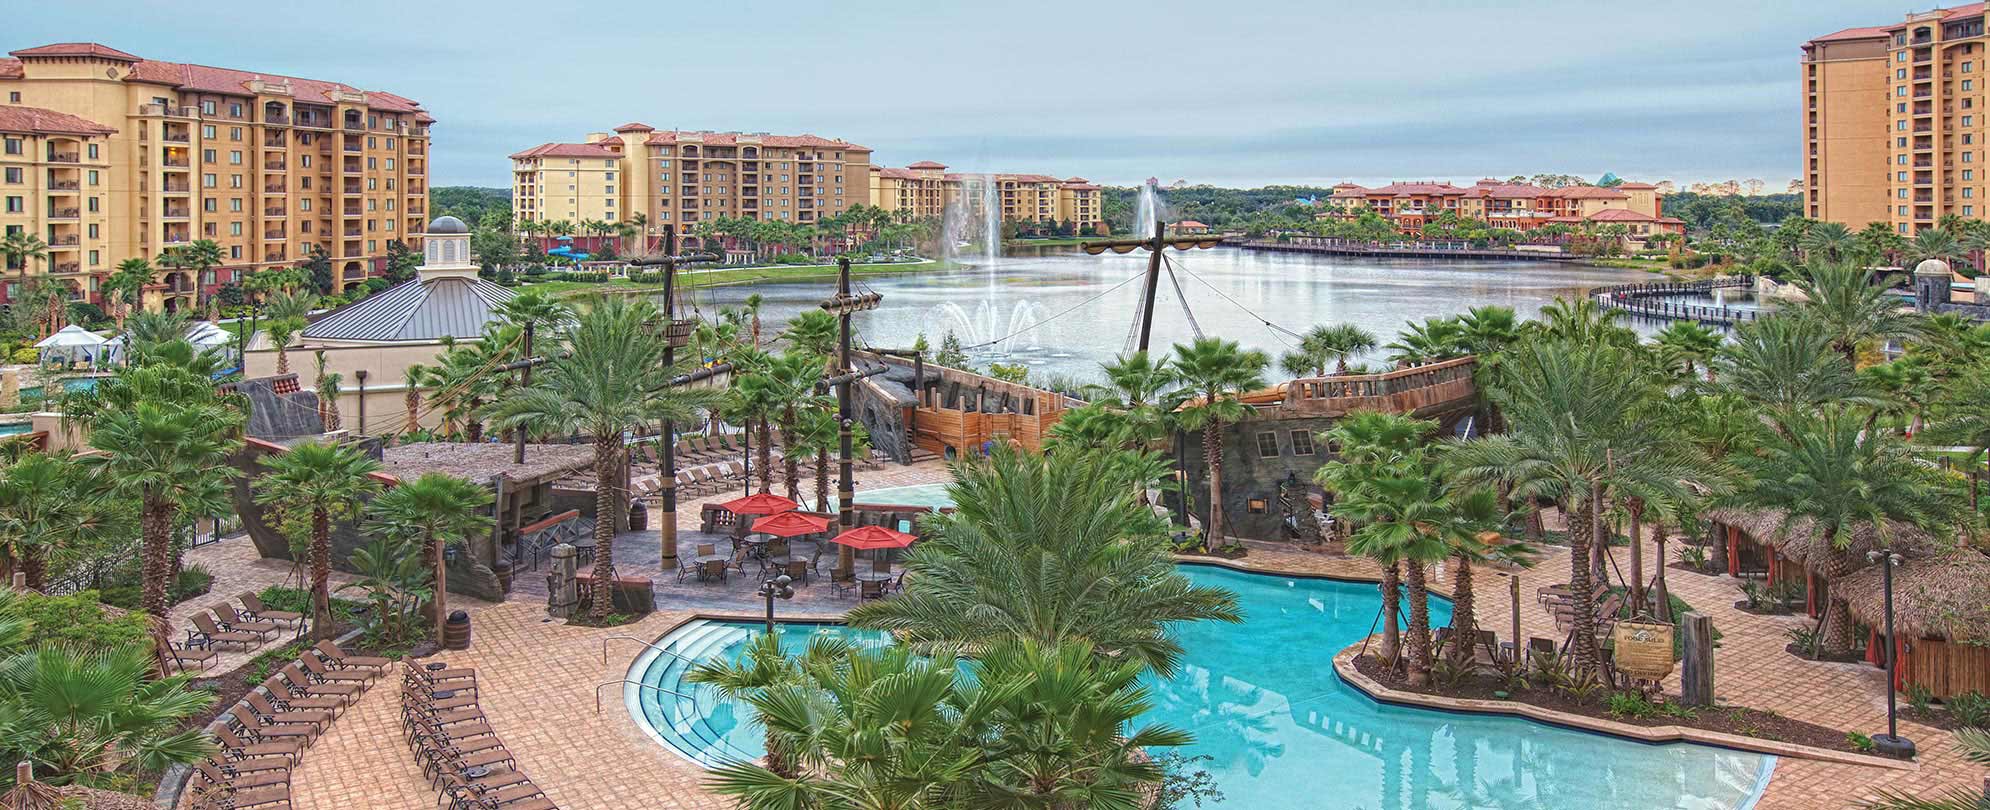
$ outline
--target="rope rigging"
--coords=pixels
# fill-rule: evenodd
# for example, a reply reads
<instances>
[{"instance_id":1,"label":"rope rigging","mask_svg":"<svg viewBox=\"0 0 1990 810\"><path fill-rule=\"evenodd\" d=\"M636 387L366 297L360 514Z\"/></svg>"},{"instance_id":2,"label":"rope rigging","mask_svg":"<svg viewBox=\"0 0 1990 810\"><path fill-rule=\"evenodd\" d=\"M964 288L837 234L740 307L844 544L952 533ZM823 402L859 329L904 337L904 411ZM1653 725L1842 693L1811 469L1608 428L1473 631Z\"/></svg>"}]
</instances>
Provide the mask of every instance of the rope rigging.
<instances>
[{"instance_id":1,"label":"rope rigging","mask_svg":"<svg viewBox=\"0 0 1990 810\"><path fill-rule=\"evenodd\" d=\"M1143 272L1131 276L1091 297L1053 315L1038 320L1033 328L1038 327L1093 303L1123 286L1144 276ZM1026 327L984 342L962 347L963 351L995 345L1028 330Z\"/></svg>"}]
</instances>

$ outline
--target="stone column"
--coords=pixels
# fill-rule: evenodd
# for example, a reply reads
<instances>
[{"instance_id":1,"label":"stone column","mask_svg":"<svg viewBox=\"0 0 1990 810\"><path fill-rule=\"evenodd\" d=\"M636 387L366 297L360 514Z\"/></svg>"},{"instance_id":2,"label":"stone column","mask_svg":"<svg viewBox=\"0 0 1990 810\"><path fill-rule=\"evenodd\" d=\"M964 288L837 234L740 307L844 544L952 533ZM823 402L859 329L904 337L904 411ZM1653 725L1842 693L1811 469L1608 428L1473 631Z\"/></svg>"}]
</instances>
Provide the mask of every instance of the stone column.
<instances>
[{"instance_id":1,"label":"stone column","mask_svg":"<svg viewBox=\"0 0 1990 810\"><path fill-rule=\"evenodd\" d=\"M577 550L572 544L562 543L555 546L550 553L551 566L548 576L548 614L556 618L567 618L573 615L578 605L577 586L575 580L577 566Z\"/></svg>"}]
</instances>

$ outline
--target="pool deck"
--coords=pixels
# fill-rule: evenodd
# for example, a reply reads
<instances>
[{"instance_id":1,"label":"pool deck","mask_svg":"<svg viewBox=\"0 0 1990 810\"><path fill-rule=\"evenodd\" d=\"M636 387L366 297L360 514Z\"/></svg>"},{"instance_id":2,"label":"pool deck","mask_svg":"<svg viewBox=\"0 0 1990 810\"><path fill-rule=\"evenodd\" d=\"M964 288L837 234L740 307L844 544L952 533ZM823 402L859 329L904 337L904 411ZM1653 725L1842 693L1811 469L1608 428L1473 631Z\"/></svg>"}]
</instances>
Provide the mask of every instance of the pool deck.
<instances>
[{"instance_id":1,"label":"pool deck","mask_svg":"<svg viewBox=\"0 0 1990 810\"><path fill-rule=\"evenodd\" d=\"M499 604L461 602L473 615L473 647L439 659L478 669L485 713L520 765L562 808L717 810L732 803L702 789L703 771L652 742L628 715L618 686L601 689L601 713L595 714L595 686L618 681L644 647L612 635L654 640L682 622L705 614L754 618L762 607L750 588L674 586L674 575L655 570L655 534L632 533L616 543L623 573L636 573L638 548L646 544L652 553L643 572L659 581L660 611L634 624L604 629L573 627L546 620L542 603L527 595ZM1719 698L1825 725L1872 732L1884 728L1884 674L1869 665L1805 662L1783 652L1786 629L1804 623L1800 617L1756 617L1731 608L1739 593L1731 578L1667 571L1672 592L1712 617L1724 636L1715 656ZM375 687L307 752L293 779L293 805L301 810L434 807L436 799L400 738L396 688ZM1980 786L1986 771L1963 760L1945 732L1903 719L1902 732L1922 747L1919 765L1903 770L1795 759L1781 759L1756 810L1841 810L1882 789L1929 793L1939 788ZM1249 571L1374 580L1373 563L1253 543L1251 556L1226 564ZM227 541L190 552L238 591L289 572L288 564L243 559L246 542ZM1565 579L1566 550L1552 549L1534 570L1522 573L1522 634L1553 636L1553 620L1533 599L1534 587ZM1507 576L1478 568L1475 581L1482 624L1504 629L1510 620ZM947 476L941 463L865 472L862 489L943 482ZM782 615L834 616L842 605L827 599L827 587L812 584L796 602L780 605ZM700 499L692 499L679 512L680 531L695 532Z\"/></svg>"}]
</instances>

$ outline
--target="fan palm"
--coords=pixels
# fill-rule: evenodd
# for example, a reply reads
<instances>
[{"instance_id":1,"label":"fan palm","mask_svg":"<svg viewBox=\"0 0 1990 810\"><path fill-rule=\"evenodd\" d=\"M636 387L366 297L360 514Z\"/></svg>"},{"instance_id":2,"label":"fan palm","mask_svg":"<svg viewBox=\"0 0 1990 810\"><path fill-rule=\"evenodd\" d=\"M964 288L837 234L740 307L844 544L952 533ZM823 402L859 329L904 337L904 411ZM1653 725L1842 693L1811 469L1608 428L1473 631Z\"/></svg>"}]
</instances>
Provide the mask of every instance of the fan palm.
<instances>
[{"instance_id":1,"label":"fan palm","mask_svg":"<svg viewBox=\"0 0 1990 810\"><path fill-rule=\"evenodd\" d=\"M424 559L433 575L433 616L436 638L441 639L447 612L447 578L444 549L449 546L489 532L493 519L479 511L492 503L492 495L485 487L465 479L439 472L431 472L401 483L376 497L367 507L367 513L375 530L399 537L417 539L421 543Z\"/></svg>"},{"instance_id":2,"label":"fan palm","mask_svg":"<svg viewBox=\"0 0 1990 810\"><path fill-rule=\"evenodd\" d=\"M571 320L574 315L572 307L538 290L528 289L497 305L497 314L505 323L522 328L529 324L539 327L546 327L556 330Z\"/></svg>"},{"instance_id":3,"label":"fan palm","mask_svg":"<svg viewBox=\"0 0 1990 810\"><path fill-rule=\"evenodd\" d=\"M1844 224L1835 222L1818 222L1810 225L1799 244L1806 256L1812 259L1835 262L1849 260L1858 249L1858 240Z\"/></svg>"},{"instance_id":4,"label":"fan palm","mask_svg":"<svg viewBox=\"0 0 1990 810\"><path fill-rule=\"evenodd\" d=\"M1834 584L1866 562L1851 549L1855 531L1869 527L1884 545L1893 541L1897 527L1911 527L1945 538L1963 517L1964 505L1954 495L1949 477L1921 463L1897 434L1865 431L1865 420L1849 407L1829 406L1812 413L1802 413L1792 421L1788 435L1777 434L1766 439L1757 453L1738 456L1735 461L1748 475L1750 483L1734 496L1742 504L1782 512L1779 530L1798 542L1814 542L1811 552L1802 556L1807 568ZM1851 649L1854 623L1844 595L1831 593L1824 621L1822 651L1836 655Z\"/></svg>"},{"instance_id":5,"label":"fan palm","mask_svg":"<svg viewBox=\"0 0 1990 810\"><path fill-rule=\"evenodd\" d=\"M211 379L182 365L142 356L89 390L64 395L64 417L88 428L90 446L101 452L85 457L86 463L97 468L115 496L138 502L143 578L140 603L164 631L168 617L167 590L172 576L171 537L181 515L219 514L225 502L226 481L235 474L227 459L240 444L239 431L245 419L240 400L217 395ZM190 347L181 340L177 344L190 356Z\"/></svg>"},{"instance_id":6,"label":"fan palm","mask_svg":"<svg viewBox=\"0 0 1990 810\"><path fill-rule=\"evenodd\" d=\"M1942 226L1924 229L1915 234L1908 243L1906 251L1910 263L1917 264L1924 261L1937 260L1952 264L1959 263L1960 258L1966 255L1967 251L1955 232Z\"/></svg>"},{"instance_id":7,"label":"fan palm","mask_svg":"<svg viewBox=\"0 0 1990 810\"><path fill-rule=\"evenodd\" d=\"M382 466L356 446L306 442L281 453L263 457L260 464L268 470L255 481L255 502L275 508L291 520L307 521L310 542L309 553L313 611L312 634L315 639L330 639L334 633L330 604L331 534L333 521L343 521L356 514L365 500L380 490L380 481L373 476Z\"/></svg>"},{"instance_id":8,"label":"fan palm","mask_svg":"<svg viewBox=\"0 0 1990 810\"><path fill-rule=\"evenodd\" d=\"M1431 642L1426 575L1427 566L1450 555L1452 549L1444 528L1452 521L1451 508L1434 473L1427 449L1418 447L1371 462L1345 466L1327 474L1336 488L1335 509L1362 525L1351 534L1347 547L1349 553L1373 559L1386 566L1403 565L1410 605L1404 639L1408 652L1408 674L1411 685L1427 683L1431 666Z\"/></svg>"},{"instance_id":9,"label":"fan palm","mask_svg":"<svg viewBox=\"0 0 1990 810\"><path fill-rule=\"evenodd\" d=\"M1234 596L1222 589L1199 587L1175 570L1165 543L1167 522L1139 503L1134 493L1153 482L1128 480L1134 469L1109 452L1062 452L1045 457L997 445L985 461L954 464L955 482L948 487L957 511L931 516L924 525L929 537L909 553L905 591L892 599L863 604L849 613L852 625L884 629L923 651L942 645L978 646L1005 637L1029 638L1047 644L1084 639L1106 654L1143 662L1163 674L1171 673L1182 651L1167 629L1172 622L1202 620L1239 621Z\"/></svg>"},{"instance_id":10,"label":"fan palm","mask_svg":"<svg viewBox=\"0 0 1990 810\"><path fill-rule=\"evenodd\" d=\"M1711 383L1713 370L1711 361L1723 343L1724 337L1719 331L1696 322L1683 320L1670 323L1655 336L1656 343L1684 363L1685 371L1689 377L1696 375L1699 369L1705 368Z\"/></svg>"},{"instance_id":11,"label":"fan palm","mask_svg":"<svg viewBox=\"0 0 1990 810\"><path fill-rule=\"evenodd\" d=\"M1352 490L1370 478L1379 477L1386 468L1415 451L1436 427L1434 423L1400 414L1364 410L1352 412L1342 417L1326 435L1328 442L1338 448L1335 460L1315 471L1315 481L1333 491ZM1382 658L1396 660L1400 650L1401 563L1395 555L1371 555L1382 569L1382 595L1384 616ZM1343 526L1355 522L1355 517L1336 506L1335 511Z\"/></svg>"},{"instance_id":12,"label":"fan palm","mask_svg":"<svg viewBox=\"0 0 1990 810\"><path fill-rule=\"evenodd\" d=\"M281 292L271 296L265 307L269 320L266 327L277 354L276 374L288 374L287 348L293 338L308 325L308 315L318 305L317 296L309 292L294 293Z\"/></svg>"},{"instance_id":13,"label":"fan palm","mask_svg":"<svg viewBox=\"0 0 1990 810\"><path fill-rule=\"evenodd\" d=\"M1252 415L1252 408L1241 401L1240 394L1264 386L1261 375L1269 360L1261 352L1242 350L1236 342L1211 337L1197 339L1190 345L1174 345L1176 375L1184 387L1200 397L1182 406L1177 417L1183 430L1202 431L1205 462L1209 485L1207 519L1204 530L1208 543L1214 546L1223 543L1222 431L1226 424L1242 421Z\"/></svg>"},{"instance_id":14,"label":"fan palm","mask_svg":"<svg viewBox=\"0 0 1990 810\"><path fill-rule=\"evenodd\" d=\"M1353 324L1318 325L1301 337L1299 349L1281 357L1281 369L1294 377L1312 376L1325 377L1328 363L1333 364L1337 373L1346 373L1349 358L1374 350L1377 346L1377 337Z\"/></svg>"},{"instance_id":15,"label":"fan palm","mask_svg":"<svg viewBox=\"0 0 1990 810\"><path fill-rule=\"evenodd\" d=\"M1421 323L1410 322L1386 348L1393 350L1391 359L1401 365L1408 366L1422 365L1460 357L1466 352L1463 345L1464 329L1457 319L1449 318L1432 317Z\"/></svg>"},{"instance_id":16,"label":"fan palm","mask_svg":"<svg viewBox=\"0 0 1990 810\"><path fill-rule=\"evenodd\" d=\"M776 633L759 633L738 657L712 659L692 668L686 673L685 682L712 686L725 699L736 702L747 702L778 687L792 687L804 684L808 670L824 671L834 667L856 649L841 637L828 634L811 635L799 660L790 657L781 644L781 636ZM792 779L799 777L801 765L786 747L787 738L773 724L765 724L767 753L763 762L766 769L779 778Z\"/></svg>"},{"instance_id":17,"label":"fan palm","mask_svg":"<svg viewBox=\"0 0 1990 810\"><path fill-rule=\"evenodd\" d=\"M1794 307L1795 314L1816 322L1825 332L1833 347L1851 363L1856 364L1858 350L1864 345L1916 334L1919 318L1903 308L1903 302L1886 290L1892 279L1877 276L1873 271L1854 264L1818 263L1810 266L1805 274L1793 282L1808 299Z\"/></svg>"},{"instance_id":18,"label":"fan palm","mask_svg":"<svg viewBox=\"0 0 1990 810\"><path fill-rule=\"evenodd\" d=\"M27 589L44 591L50 552L87 553L113 538L129 538L132 527L126 502L110 497L106 484L89 469L68 456L31 452L0 470L0 539L0 575L10 580L17 564L25 576Z\"/></svg>"},{"instance_id":19,"label":"fan palm","mask_svg":"<svg viewBox=\"0 0 1990 810\"><path fill-rule=\"evenodd\" d=\"M13 655L0 664L0 747L18 761L33 762L36 779L53 784L66 784L123 768L144 771L197 762L216 751L204 730L187 723L214 702L213 694L189 688L189 675L152 678L153 660L144 646L130 645L89 650L53 645Z\"/></svg>"},{"instance_id":20,"label":"fan palm","mask_svg":"<svg viewBox=\"0 0 1990 810\"><path fill-rule=\"evenodd\" d=\"M1098 402L1101 425L1108 434L1108 443L1134 448L1145 448L1168 434L1168 415L1180 399L1174 392L1177 374L1166 356L1155 358L1144 352L1137 352L1101 365L1108 384Z\"/></svg>"},{"instance_id":21,"label":"fan palm","mask_svg":"<svg viewBox=\"0 0 1990 810\"><path fill-rule=\"evenodd\" d=\"M597 621L611 613L614 572L612 545L625 494L620 491L624 432L662 420L688 424L717 396L706 389L669 388L668 381L688 369L684 366L668 367L663 363L664 342L653 339L650 326L661 317L656 307L645 301L629 301L619 296L596 299L564 334L567 353L556 356L538 369L532 385L494 404L490 412L491 422L500 430L523 429L537 435L581 433L593 441L596 496L596 548L594 581L605 585L595 588L590 613Z\"/></svg>"}]
</instances>

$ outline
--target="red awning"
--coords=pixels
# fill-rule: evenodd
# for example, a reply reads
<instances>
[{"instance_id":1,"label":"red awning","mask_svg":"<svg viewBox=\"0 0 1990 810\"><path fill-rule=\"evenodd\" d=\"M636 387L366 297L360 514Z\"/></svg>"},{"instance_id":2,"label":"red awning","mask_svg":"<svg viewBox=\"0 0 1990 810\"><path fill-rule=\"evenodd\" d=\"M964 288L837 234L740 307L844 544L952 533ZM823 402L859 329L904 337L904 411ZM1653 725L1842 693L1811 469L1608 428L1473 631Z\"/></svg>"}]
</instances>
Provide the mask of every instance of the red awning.
<instances>
[{"instance_id":1,"label":"red awning","mask_svg":"<svg viewBox=\"0 0 1990 810\"><path fill-rule=\"evenodd\" d=\"M826 531L830 523L830 518L791 511L757 519L753 524L750 531L782 537L794 537L818 533Z\"/></svg>"},{"instance_id":2,"label":"red awning","mask_svg":"<svg viewBox=\"0 0 1990 810\"><path fill-rule=\"evenodd\" d=\"M769 493L759 493L723 503L722 507L735 514L754 515L774 515L795 510L797 506L795 501Z\"/></svg>"},{"instance_id":3,"label":"red awning","mask_svg":"<svg viewBox=\"0 0 1990 810\"><path fill-rule=\"evenodd\" d=\"M840 534L833 538L833 542L857 549L902 548L909 546L917 538L913 535L899 532L877 526L864 526Z\"/></svg>"}]
</instances>

